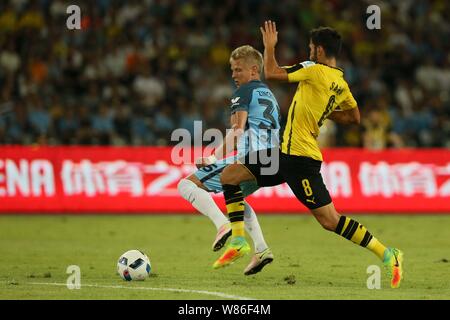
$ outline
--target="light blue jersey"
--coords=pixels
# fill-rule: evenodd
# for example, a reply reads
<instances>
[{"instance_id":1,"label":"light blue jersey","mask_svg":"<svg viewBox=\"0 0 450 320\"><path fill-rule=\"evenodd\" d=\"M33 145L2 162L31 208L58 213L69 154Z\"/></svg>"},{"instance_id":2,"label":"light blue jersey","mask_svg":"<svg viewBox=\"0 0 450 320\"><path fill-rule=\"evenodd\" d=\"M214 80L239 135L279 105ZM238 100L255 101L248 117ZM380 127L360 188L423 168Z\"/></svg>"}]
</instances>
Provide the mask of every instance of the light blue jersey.
<instances>
[{"instance_id":1,"label":"light blue jersey","mask_svg":"<svg viewBox=\"0 0 450 320\"><path fill-rule=\"evenodd\" d=\"M280 111L278 103L275 97L269 88L263 82L254 80L241 86L236 90L231 99L231 114L240 111L246 111L248 114L244 135L241 136L237 146L237 155L217 161L215 164L204 167L196 171L195 175L203 184L207 189L213 192L218 193L223 191L220 181L220 176L225 167L229 164L234 162L239 158L244 157L247 153L270 148L278 147L280 124ZM253 193L259 188L255 182L249 182L241 183L241 188L245 197Z\"/></svg>"},{"instance_id":2,"label":"light blue jersey","mask_svg":"<svg viewBox=\"0 0 450 320\"><path fill-rule=\"evenodd\" d=\"M231 100L232 104L231 109L232 114L237 111L248 111L248 117L245 132L238 142L237 148L239 157L244 157L247 153L265 149L278 148L280 123L280 109L277 100L269 88L264 83L255 80L243 85L236 90Z\"/></svg>"}]
</instances>

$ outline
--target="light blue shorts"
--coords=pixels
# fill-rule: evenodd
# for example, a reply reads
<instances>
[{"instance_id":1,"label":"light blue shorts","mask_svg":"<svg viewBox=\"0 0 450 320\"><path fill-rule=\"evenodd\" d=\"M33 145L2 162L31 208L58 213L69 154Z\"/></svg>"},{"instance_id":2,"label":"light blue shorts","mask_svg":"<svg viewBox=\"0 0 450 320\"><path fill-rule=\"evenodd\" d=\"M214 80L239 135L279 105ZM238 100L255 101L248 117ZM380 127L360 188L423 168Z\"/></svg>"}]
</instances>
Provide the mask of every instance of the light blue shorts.
<instances>
[{"instance_id":1,"label":"light blue shorts","mask_svg":"<svg viewBox=\"0 0 450 320\"><path fill-rule=\"evenodd\" d=\"M237 157L232 156L218 161L214 164L198 169L194 174L202 183L208 190L212 192L217 193L224 192L220 181L221 174L225 167L229 164L235 163ZM255 181L248 181L240 184L241 189L245 198L260 188Z\"/></svg>"}]
</instances>

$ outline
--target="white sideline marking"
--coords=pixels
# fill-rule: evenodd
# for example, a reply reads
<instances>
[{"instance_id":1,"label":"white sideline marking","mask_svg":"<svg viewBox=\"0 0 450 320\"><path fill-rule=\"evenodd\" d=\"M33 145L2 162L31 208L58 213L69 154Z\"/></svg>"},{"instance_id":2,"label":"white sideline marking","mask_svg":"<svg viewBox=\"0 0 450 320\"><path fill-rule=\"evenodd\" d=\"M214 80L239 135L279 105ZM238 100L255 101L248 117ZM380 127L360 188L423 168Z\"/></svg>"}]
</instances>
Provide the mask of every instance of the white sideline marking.
<instances>
[{"instance_id":1,"label":"white sideline marking","mask_svg":"<svg viewBox=\"0 0 450 320\"><path fill-rule=\"evenodd\" d=\"M131 287L116 285L115 286L111 285L84 284L83 284L81 284L81 287L110 288L108 289L123 289L140 290L163 291L180 292L191 293L195 293L216 296L221 298L225 298L239 300L256 300L255 298L232 295L219 292L214 292L202 290L179 289L171 288L164 288L142 287ZM33 282L27 284L36 285L62 286L67 286L67 283L47 283Z\"/></svg>"}]
</instances>

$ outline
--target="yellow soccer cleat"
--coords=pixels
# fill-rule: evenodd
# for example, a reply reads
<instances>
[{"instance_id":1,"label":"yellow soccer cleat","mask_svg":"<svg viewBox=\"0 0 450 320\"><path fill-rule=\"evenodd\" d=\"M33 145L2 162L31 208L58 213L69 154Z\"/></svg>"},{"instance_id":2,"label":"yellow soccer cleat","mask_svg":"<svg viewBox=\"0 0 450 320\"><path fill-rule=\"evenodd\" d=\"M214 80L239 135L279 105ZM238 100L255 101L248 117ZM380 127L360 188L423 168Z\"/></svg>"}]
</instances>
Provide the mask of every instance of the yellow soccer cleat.
<instances>
[{"instance_id":1,"label":"yellow soccer cleat","mask_svg":"<svg viewBox=\"0 0 450 320\"><path fill-rule=\"evenodd\" d=\"M213 268L216 269L224 267L229 265L238 259L249 253L251 249L244 237L235 237L232 238L223 255L213 264Z\"/></svg>"},{"instance_id":2,"label":"yellow soccer cleat","mask_svg":"<svg viewBox=\"0 0 450 320\"><path fill-rule=\"evenodd\" d=\"M403 252L398 249L394 248L387 248L384 253L383 263L389 274L391 278L391 288L398 288L403 277Z\"/></svg>"}]
</instances>

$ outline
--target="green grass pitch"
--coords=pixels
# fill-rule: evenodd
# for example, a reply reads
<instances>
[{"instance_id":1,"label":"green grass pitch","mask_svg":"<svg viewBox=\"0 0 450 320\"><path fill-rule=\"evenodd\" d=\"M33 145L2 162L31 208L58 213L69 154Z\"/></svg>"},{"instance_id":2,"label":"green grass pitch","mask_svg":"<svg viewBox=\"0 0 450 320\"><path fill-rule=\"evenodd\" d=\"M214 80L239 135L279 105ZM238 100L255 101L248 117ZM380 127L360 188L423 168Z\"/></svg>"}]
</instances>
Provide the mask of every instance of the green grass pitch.
<instances>
[{"instance_id":1,"label":"green grass pitch","mask_svg":"<svg viewBox=\"0 0 450 320\"><path fill-rule=\"evenodd\" d=\"M216 232L213 225L207 218L199 215L171 215L141 216L137 215L55 216L0 216L0 299L156 299L169 300L238 299L242 298L271 299L450 299L450 216L427 215L413 216L381 216L349 215L365 225L385 245L398 247L405 252L404 281L399 289L391 289L385 271L381 267L381 289L367 289L368 265L382 265L371 252L321 228L314 218L308 215L260 215L259 219L267 241L275 256L275 261L255 276L244 276L243 271L251 256L244 257L231 266L220 270L212 270L211 265L220 254L211 251L211 244ZM117 258L128 249L141 249L149 255L152 265L152 276L143 282L125 282L116 273ZM78 265L81 270L81 290L69 290L65 284L69 275L65 272L69 265Z\"/></svg>"}]
</instances>

